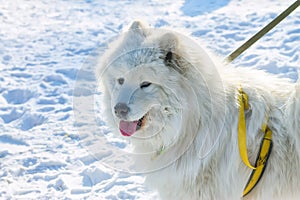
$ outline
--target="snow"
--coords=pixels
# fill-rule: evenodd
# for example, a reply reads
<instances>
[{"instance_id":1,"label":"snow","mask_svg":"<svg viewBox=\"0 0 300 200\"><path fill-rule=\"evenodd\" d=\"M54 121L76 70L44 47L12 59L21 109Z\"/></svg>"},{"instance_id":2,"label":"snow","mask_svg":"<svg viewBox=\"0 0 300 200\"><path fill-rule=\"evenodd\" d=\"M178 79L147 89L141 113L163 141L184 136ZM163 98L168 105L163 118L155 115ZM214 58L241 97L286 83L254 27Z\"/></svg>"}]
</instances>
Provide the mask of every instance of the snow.
<instances>
[{"instance_id":1,"label":"snow","mask_svg":"<svg viewBox=\"0 0 300 200\"><path fill-rule=\"evenodd\" d=\"M74 1L19 0L15 1L2 1L0 7L0 168L0 199L157 199L157 194L143 185L143 175L125 173L115 169L118 165L110 167L106 160L109 156L127 149L126 143L112 136L101 115L101 105L96 103L99 111L95 113L93 95L100 95L101 91L95 92L95 78L92 72L97 57L102 51L107 41L117 35L135 19L141 19L156 27L168 26L173 29L186 33L195 37L199 43L205 46L223 58L240 45L291 4L293 0L280 1L238 0L205 0L160 1L156 0L146 1L127 0L123 1L102 1L80 0ZM297 70L300 65L300 8L297 10L238 58L233 64L261 69L295 81L298 79ZM104 135L105 140L99 140L100 135Z\"/></svg>"}]
</instances>

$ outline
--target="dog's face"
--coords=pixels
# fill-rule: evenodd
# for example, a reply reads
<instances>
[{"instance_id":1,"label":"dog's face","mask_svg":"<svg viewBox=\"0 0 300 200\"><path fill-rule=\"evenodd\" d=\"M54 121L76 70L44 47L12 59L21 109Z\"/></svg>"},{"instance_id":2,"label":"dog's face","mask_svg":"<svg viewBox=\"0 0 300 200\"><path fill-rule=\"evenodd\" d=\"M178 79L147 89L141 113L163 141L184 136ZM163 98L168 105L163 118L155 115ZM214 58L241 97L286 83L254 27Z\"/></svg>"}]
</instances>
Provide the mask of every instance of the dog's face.
<instances>
[{"instance_id":1,"label":"dog's face","mask_svg":"<svg viewBox=\"0 0 300 200\"><path fill-rule=\"evenodd\" d=\"M184 70L178 67L177 56L175 49L176 43L176 37L169 33L164 33L153 38L150 33L145 33L139 26L137 30L133 30L126 35L115 50L109 55L105 66L98 76L104 87L105 113L110 126L119 134L127 138L138 140L144 143L150 143L155 146L154 149L169 145L176 140L179 135L179 131L181 124L183 104L186 102L184 94L182 94L182 90L188 90L189 86L186 83L185 78L182 74Z\"/></svg>"},{"instance_id":2,"label":"dog's face","mask_svg":"<svg viewBox=\"0 0 300 200\"><path fill-rule=\"evenodd\" d=\"M166 70L159 70L160 68L165 66L158 62L154 63L142 64L114 78L115 82L111 95L111 111L114 115L115 124L119 126L120 133L124 136L133 136L150 137L150 134L155 134L161 131L168 118L170 118L172 114L171 110L173 107L169 99L172 92L169 88L166 87L165 81L168 77L162 77ZM163 78L165 82L160 82L161 78Z\"/></svg>"},{"instance_id":3,"label":"dog's face","mask_svg":"<svg viewBox=\"0 0 300 200\"><path fill-rule=\"evenodd\" d=\"M122 136L131 137L144 142L156 143L160 141L157 146L167 145L162 141L174 141L177 136L178 130L180 126L181 110L182 103L181 102L180 91L182 87L180 83L181 76L179 72L167 66L166 66L163 53L159 53L159 49L146 48L142 50L137 50L128 53L115 60L107 70L106 92L107 98L107 106L113 120L111 125L115 127ZM152 54L154 50L157 57L149 62L145 62L132 66L122 62L126 59L130 60L133 58L140 60L145 56L145 50Z\"/></svg>"},{"instance_id":4,"label":"dog's face","mask_svg":"<svg viewBox=\"0 0 300 200\"><path fill-rule=\"evenodd\" d=\"M105 107L105 116L109 126L116 133L137 142L142 148L152 151L156 151L163 147L168 147L183 138L188 137L190 141L198 131L200 124L200 115L209 105L210 101L208 93L206 89L206 81L202 78L201 73L190 64L189 59L184 58L187 54L179 41L179 36L172 32L160 31L153 31L143 28L139 22L136 22L131 26L130 31L110 46L110 50L103 57L97 72L97 76L101 83ZM202 61L207 58L206 54L201 54L201 56L196 59ZM203 68L200 70L208 70L204 73L210 76L210 68ZM202 101L207 103L201 105L197 104ZM192 49L196 49L192 46L186 45ZM185 40L180 37L180 41Z\"/></svg>"}]
</instances>

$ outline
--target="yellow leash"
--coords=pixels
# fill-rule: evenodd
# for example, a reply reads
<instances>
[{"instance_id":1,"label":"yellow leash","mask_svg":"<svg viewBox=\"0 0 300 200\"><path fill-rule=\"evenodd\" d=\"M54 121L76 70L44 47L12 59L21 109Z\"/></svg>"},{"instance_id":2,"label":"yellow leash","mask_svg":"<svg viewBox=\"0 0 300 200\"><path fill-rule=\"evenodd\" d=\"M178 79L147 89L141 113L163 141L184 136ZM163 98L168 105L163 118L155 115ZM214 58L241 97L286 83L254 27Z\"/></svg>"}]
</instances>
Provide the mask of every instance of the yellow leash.
<instances>
[{"instance_id":1,"label":"yellow leash","mask_svg":"<svg viewBox=\"0 0 300 200\"><path fill-rule=\"evenodd\" d=\"M246 124L245 115L244 111L249 109L248 98L247 94L243 92L242 88L239 89L238 99L240 107L239 112L238 131L238 142L240 154L241 158L245 164L247 166L252 169L255 169L255 167L253 167L249 161L247 152L246 135Z\"/></svg>"},{"instance_id":2,"label":"yellow leash","mask_svg":"<svg viewBox=\"0 0 300 200\"><path fill-rule=\"evenodd\" d=\"M256 161L255 166L252 166L248 158L247 149L246 126L245 114L245 110L249 109L248 97L246 93L240 88L239 90L238 99L240 107L239 110L238 133L238 144L241 158L245 165L253 170L245 187L243 193L243 197L247 195L256 186L263 174L267 164L268 159L272 149L272 132L267 125L267 120L263 124L261 129L264 134L264 138L263 138L261 143L259 152Z\"/></svg>"}]
</instances>

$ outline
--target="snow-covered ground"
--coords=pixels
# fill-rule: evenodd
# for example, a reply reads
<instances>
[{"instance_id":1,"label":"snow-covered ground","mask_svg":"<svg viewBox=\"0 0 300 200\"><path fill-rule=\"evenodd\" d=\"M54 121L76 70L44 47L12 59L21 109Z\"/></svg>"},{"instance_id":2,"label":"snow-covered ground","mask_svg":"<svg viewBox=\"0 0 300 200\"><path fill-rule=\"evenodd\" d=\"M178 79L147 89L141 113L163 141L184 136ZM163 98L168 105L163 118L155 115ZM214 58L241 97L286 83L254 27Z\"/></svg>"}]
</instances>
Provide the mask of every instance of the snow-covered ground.
<instances>
[{"instance_id":1,"label":"snow-covered ground","mask_svg":"<svg viewBox=\"0 0 300 200\"><path fill-rule=\"evenodd\" d=\"M223 57L237 47L291 4L295 0L211 0L161 1L157 0L145 1L126 0L122 1L62 0L53 1L41 0L26 0L6 1L0 2L0 199L157 199L156 193L143 186L143 176L120 172L109 167L103 162L109 153L106 141L93 140L93 133L99 132L109 138L110 134L101 117L90 119L86 111L93 108L88 103L95 90L95 79L92 72L95 61L106 41L117 35L134 19L141 19L156 27L168 26L173 29L182 31L193 36L212 51ZM256 67L297 81L297 69L300 65L300 8L236 60L235 64L247 67ZM113 148L122 150L127 145L117 139L110 138L109 144L114 146ZM95 147L101 149L99 156L94 157L92 153ZM84 129L88 124L89 130Z\"/></svg>"}]
</instances>

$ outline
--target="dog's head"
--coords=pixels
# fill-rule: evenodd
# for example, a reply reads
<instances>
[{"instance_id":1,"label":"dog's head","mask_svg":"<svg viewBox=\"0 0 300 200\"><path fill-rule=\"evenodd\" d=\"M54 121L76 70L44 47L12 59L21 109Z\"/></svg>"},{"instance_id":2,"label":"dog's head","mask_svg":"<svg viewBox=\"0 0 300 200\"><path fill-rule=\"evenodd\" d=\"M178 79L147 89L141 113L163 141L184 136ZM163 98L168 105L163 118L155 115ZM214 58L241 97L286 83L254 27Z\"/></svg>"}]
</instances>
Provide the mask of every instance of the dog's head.
<instances>
[{"instance_id":1,"label":"dog's head","mask_svg":"<svg viewBox=\"0 0 300 200\"><path fill-rule=\"evenodd\" d=\"M196 134L201 124L201 112L203 112L210 102L207 86L209 80L213 73L210 69L204 67L199 69L195 68L194 64L199 65L195 60L213 65L207 55L200 49L201 54L194 55L193 51L196 47L186 42L181 43L186 39L171 31L147 29L139 22L134 22L128 31L110 45L109 49L101 60L97 71L97 75L103 87L101 92L104 92L105 114L109 125L116 132L134 141L144 149L155 151L163 147L167 147L179 141L181 138L188 137L192 138L194 134L184 135L187 132L192 132ZM198 105L202 100L205 101L206 105ZM206 78L201 75L206 73Z\"/></svg>"}]
</instances>

